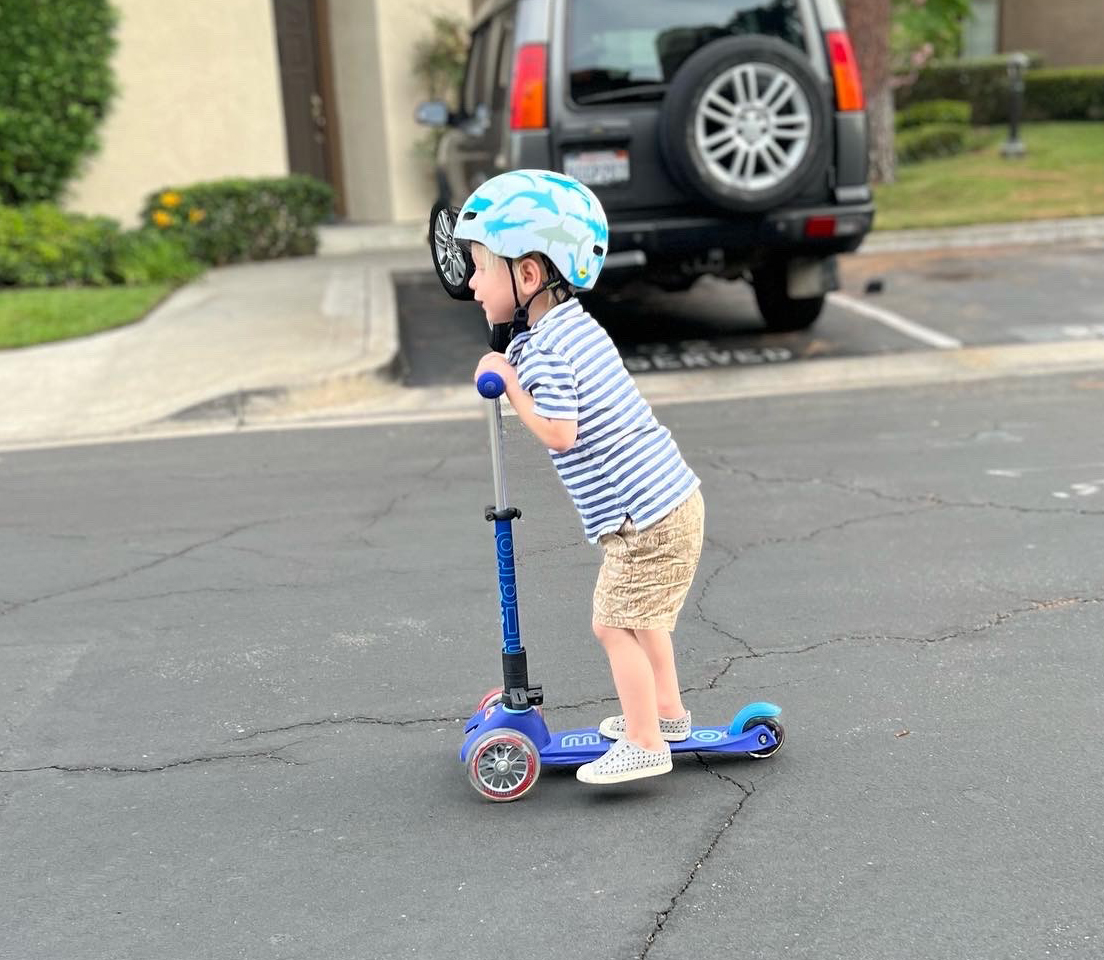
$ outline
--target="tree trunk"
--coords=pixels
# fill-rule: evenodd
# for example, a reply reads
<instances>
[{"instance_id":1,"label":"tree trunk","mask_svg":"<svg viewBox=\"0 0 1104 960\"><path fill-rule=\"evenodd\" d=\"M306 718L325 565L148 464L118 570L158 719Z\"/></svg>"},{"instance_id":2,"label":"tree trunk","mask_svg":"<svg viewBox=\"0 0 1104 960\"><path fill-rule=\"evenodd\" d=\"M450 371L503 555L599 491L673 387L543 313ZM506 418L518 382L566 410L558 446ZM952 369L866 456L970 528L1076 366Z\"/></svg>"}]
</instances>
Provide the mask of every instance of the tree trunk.
<instances>
[{"instance_id":1,"label":"tree trunk","mask_svg":"<svg viewBox=\"0 0 1104 960\"><path fill-rule=\"evenodd\" d=\"M880 183L893 182L895 175L894 123L893 95L890 83L890 48L891 0L846 0L845 7L848 28L862 77L867 104L870 170L872 181Z\"/></svg>"},{"instance_id":2,"label":"tree trunk","mask_svg":"<svg viewBox=\"0 0 1104 960\"><path fill-rule=\"evenodd\" d=\"M894 101L892 88L887 83L880 91L867 93L868 130L870 130L869 147L870 173L872 180L877 183L892 183L895 178L896 159L894 137Z\"/></svg>"}]
</instances>

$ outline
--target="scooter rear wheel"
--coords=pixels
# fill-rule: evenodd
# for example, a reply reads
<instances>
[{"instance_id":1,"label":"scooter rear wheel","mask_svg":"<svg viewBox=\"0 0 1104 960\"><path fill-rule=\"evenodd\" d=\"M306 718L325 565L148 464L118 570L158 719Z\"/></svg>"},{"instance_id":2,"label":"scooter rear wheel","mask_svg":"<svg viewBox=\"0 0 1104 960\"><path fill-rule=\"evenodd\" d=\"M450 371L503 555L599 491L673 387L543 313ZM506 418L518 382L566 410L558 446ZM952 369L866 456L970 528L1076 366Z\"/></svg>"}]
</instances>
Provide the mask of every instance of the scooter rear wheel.
<instances>
[{"instance_id":1,"label":"scooter rear wheel","mask_svg":"<svg viewBox=\"0 0 1104 960\"><path fill-rule=\"evenodd\" d=\"M754 758L759 759L770 757L780 749L785 739L785 731L782 725L775 718L761 717L755 717L750 719L745 723L743 728L745 732L758 725L766 726L775 737L776 743L772 746L767 746L763 750L749 751L749 755Z\"/></svg>"},{"instance_id":2,"label":"scooter rear wheel","mask_svg":"<svg viewBox=\"0 0 1104 960\"><path fill-rule=\"evenodd\" d=\"M531 740L522 733L512 730L499 729L490 731L472 746L467 765L469 779L473 787L484 797L495 802L507 802L520 799L534 786L539 776L541 765L539 752Z\"/></svg>"}]
</instances>

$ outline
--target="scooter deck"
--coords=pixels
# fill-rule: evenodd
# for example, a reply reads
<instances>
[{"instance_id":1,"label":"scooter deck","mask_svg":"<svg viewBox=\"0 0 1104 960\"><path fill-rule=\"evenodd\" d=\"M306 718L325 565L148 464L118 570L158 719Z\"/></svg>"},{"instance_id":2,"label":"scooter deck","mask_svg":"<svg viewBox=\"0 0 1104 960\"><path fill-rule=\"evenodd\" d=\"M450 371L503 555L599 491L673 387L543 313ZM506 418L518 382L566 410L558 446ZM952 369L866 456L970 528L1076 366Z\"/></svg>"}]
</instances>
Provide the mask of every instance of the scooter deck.
<instances>
[{"instance_id":1,"label":"scooter deck","mask_svg":"<svg viewBox=\"0 0 1104 960\"><path fill-rule=\"evenodd\" d=\"M694 726L688 739L669 743L672 754L703 751L733 753L745 753L767 749L777 743L773 733L766 725L757 725L744 732L732 734L727 726ZM544 765L580 765L594 760L606 753L614 741L603 737L594 727L550 733L551 740L538 751ZM761 738L761 734L768 739L765 743Z\"/></svg>"},{"instance_id":2,"label":"scooter deck","mask_svg":"<svg viewBox=\"0 0 1104 960\"><path fill-rule=\"evenodd\" d=\"M508 710L500 703L476 712L465 726L466 739L460 751L460 760L465 762L474 744L489 733L515 731L526 736L545 765L579 765L593 761L607 752L614 741L604 737L593 727L554 732L549 730L540 711L533 709L517 712ZM777 730L761 720L777 717L781 710L776 705L757 701L747 705L739 711L729 726L693 726L688 740L669 743L672 753L694 752L763 753L780 744L783 734L781 726L775 723Z\"/></svg>"}]
</instances>

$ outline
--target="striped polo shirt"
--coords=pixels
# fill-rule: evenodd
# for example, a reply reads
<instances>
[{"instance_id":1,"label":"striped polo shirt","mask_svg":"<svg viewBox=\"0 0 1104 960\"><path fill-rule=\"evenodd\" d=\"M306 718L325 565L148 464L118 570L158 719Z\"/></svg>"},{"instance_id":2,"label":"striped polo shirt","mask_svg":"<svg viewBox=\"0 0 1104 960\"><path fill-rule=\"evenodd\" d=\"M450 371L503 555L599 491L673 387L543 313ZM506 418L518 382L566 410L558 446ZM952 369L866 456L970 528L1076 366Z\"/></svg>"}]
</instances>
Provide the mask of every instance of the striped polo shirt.
<instances>
[{"instance_id":1,"label":"striped polo shirt","mask_svg":"<svg viewBox=\"0 0 1104 960\"><path fill-rule=\"evenodd\" d=\"M637 389L608 333L573 298L547 312L532 328L513 337L506 358L517 370L520 385L535 398L534 412L549 419L577 420L578 434L575 446L563 453L549 450L555 467L580 514L587 539L592 543L605 533L617 531L627 516L641 530L660 520L688 498L701 482L685 462L669 430L658 423L651 409Z\"/></svg>"}]
</instances>

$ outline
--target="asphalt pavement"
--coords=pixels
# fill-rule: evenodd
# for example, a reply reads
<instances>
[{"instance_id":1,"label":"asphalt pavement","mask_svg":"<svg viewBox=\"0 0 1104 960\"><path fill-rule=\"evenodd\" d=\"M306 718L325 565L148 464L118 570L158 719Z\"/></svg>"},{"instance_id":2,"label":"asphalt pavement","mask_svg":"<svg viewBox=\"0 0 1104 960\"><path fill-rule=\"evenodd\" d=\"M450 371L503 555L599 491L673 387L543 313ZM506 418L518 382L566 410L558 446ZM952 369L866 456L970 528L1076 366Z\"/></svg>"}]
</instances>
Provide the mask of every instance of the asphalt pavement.
<instances>
[{"instance_id":1,"label":"asphalt pavement","mask_svg":"<svg viewBox=\"0 0 1104 960\"><path fill-rule=\"evenodd\" d=\"M676 638L685 697L699 722L724 723L749 699L779 702L788 737L770 760L681 757L672 776L618 788L584 788L569 772L544 771L532 794L516 804L490 805L471 789L457 757L463 721L498 674L497 584L491 534L481 512L491 490L485 425L477 420L272 431L7 453L0 457L5 562L0 599L0 834L0 955L25 960L252 958L482 958L497 952L585 960L691 957L1026 960L1101 956L1101 730L1103 461L1098 425L1104 379L1091 373L658 406L702 480L707 506L706 552ZM598 562L543 454L512 420L506 425L510 491L525 515L517 530L522 631L553 728L593 724L615 707L607 669L589 630L589 595Z\"/></svg>"},{"instance_id":2,"label":"asphalt pavement","mask_svg":"<svg viewBox=\"0 0 1104 960\"><path fill-rule=\"evenodd\" d=\"M474 793L457 758L464 720L500 673L496 565L483 507L492 494L483 407L465 378L482 336L475 307L429 301L423 249L404 251L401 231L379 250L332 243L330 257L213 271L136 327L0 358L0 735L0 959L477 958L504 952L584 960L721 956L810 960L1029 960L1104 956L1101 777L1102 571L1104 342L1099 329L1100 238L1022 251L882 248L847 261L844 290L812 332L770 336L756 329L746 290L708 283L688 297L619 303L613 330L640 383L704 482L707 548L676 637L684 694L698 722L722 724L752 699L780 703L788 740L769 760L682 756L671 776L618 788L584 788L569 771L546 770L522 802L493 806ZM553 729L591 725L616 708L607 669L589 628L589 598L599 561L542 452L512 418L507 421L508 485L524 516L516 531L522 630ZM1073 239L1069 223L1032 236ZM692 324L670 339L662 331L680 317Z\"/></svg>"}]
</instances>

